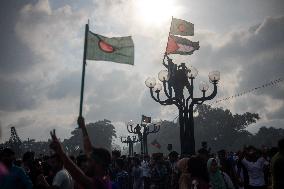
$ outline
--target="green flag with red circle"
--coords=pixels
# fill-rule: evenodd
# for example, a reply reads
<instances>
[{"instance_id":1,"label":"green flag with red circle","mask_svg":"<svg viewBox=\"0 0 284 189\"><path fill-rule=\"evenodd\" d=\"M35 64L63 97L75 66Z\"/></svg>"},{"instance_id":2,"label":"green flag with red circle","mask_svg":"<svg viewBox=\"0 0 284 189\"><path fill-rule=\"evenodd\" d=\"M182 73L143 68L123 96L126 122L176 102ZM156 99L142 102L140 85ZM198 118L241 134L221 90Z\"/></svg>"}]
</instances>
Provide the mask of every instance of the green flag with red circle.
<instances>
[{"instance_id":1,"label":"green flag with red circle","mask_svg":"<svg viewBox=\"0 0 284 189\"><path fill-rule=\"evenodd\" d=\"M133 65L134 65L134 44L132 39L131 36L123 37L113 37L109 38L89 31L88 33L87 40L87 46L86 59L91 60L110 61L118 63Z\"/></svg>"},{"instance_id":2,"label":"green flag with red circle","mask_svg":"<svg viewBox=\"0 0 284 189\"><path fill-rule=\"evenodd\" d=\"M171 25L170 32L172 35L189 36L193 36L194 34L194 24L191 23L187 21L181 19L173 18L172 19Z\"/></svg>"}]
</instances>

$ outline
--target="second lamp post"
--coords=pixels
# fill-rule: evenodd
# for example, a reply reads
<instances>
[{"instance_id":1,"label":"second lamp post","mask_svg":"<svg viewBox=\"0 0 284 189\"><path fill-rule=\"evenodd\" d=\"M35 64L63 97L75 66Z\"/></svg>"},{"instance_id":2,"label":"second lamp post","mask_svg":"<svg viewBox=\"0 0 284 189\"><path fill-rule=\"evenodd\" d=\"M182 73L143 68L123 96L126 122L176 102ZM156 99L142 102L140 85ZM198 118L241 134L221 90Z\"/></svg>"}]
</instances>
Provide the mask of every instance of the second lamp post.
<instances>
[{"instance_id":1,"label":"second lamp post","mask_svg":"<svg viewBox=\"0 0 284 189\"><path fill-rule=\"evenodd\" d=\"M138 135L138 139L141 143L141 154L148 155L148 148L147 139L149 134L152 133L157 133L160 129L160 123L145 123L144 119L143 121L143 117L142 115L142 120L140 125L138 124L137 123L135 127L135 125L132 121L128 122L127 125L127 129L129 133L137 134Z\"/></svg>"},{"instance_id":2,"label":"second lamp post","mask_svg":"<svg viewBox=\"0 0 284 189\"><path fill-rule=\"evenodd\" d=\"M136 139L136 136L132 136L132 140L130 136L127 136L127 138L124 137L120 137L122 143L126 143L128 145L129 149L129 156L133 156L134 154L133 148L133 144L139 141L140 140Z\"/></svg>"}]
</instances>

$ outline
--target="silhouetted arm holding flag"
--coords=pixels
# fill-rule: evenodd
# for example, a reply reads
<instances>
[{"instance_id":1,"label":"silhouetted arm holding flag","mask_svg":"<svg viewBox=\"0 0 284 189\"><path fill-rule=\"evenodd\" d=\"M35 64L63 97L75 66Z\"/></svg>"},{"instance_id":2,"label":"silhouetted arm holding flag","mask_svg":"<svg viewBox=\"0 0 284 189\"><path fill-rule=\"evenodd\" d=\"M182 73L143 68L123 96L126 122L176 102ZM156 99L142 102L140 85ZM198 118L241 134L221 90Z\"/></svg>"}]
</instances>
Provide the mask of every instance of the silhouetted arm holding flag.
<instances>
[{"instance_id":1,"label":"silhouetted arm holding flag","mask_svg":"<svg viewBox=\"0 0 284 189\"><path fill-rule=\"evenodd\" d=\"M85 124L84 118L81 116L79 116L77 122L79 126L79 128L81 128L82 129L83 141L84 148L85 152L85 154L89 157L92 151L92 145L89 137L87 131Z\"/></svg>"},{"instance_id":2,"label":"silhouetted arm holding flag","mask_svg":"<svg viewBox=\"0 0 284 189\"><path fill-rule=\"evenodd\" d=\"M61 144L58 139L56 135L55 130L54 130L50 132L50 133L52 140L51 145L50 143L50 148L54 150L60 157L63 162L64 167L66 168L71 175L76 181L80 185L84 188L91 188L92 186L92 178L89 177L85 175L83 171L66 155Z\"/></svg>"}]
</instances>

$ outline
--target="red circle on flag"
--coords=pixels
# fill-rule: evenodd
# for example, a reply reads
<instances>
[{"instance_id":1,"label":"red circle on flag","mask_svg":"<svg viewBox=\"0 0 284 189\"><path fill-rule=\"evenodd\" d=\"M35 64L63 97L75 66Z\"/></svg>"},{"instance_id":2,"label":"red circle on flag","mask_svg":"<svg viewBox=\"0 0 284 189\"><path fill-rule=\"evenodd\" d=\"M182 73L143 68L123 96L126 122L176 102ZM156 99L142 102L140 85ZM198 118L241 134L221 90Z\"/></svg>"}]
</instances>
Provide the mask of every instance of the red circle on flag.
<instances>
[{"instance_id":1,"label":"red circle on flag","mask_svg":"<svg viewBox=\"0 0 284 189\"><path fill-rule=\"evenodd\" d=\"M178 27L178 30L181 32L185 32L186 28L185 28L184 24L180 24Z\"/></svg>"},{"instance_id":2,"label":"red circle on flag","mask_svg":"<svg viewBox=\"0 0 284 189\"><path fill-rule=\"evenodd\" d=\"M105 52L110 53L114 52L114 50L113 46L112 46L109 44L101 40L100 40L98 44L101 50Z\"/></svg>"}]
</instances>

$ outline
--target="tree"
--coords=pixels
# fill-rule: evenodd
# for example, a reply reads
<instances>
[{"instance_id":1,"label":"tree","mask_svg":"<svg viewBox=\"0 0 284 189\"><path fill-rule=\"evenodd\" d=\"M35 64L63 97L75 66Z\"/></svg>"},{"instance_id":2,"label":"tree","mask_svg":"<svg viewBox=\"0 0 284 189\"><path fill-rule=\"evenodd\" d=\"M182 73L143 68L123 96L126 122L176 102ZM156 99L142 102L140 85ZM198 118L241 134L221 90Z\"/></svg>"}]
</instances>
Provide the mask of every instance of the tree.
<instances>
[{"instance_id":1,"label":"tree","mask_svg":"<svg viewBox=\"0 0 284 189\"><path fill-rule=\"evenodd\" d=\"M256 122L259 118L259 114L247 112L243 114L237 114L233 115L229 110L225 110L221 108L213 108L208 105L203 105L196 107L195 112L199 115L195 119L195 125L196 125L195 129L196 143L199 148L202 141L207 141L211 145L214 150L223 149L236 149L239 145L240 141L238 139L242 136L249 136L250 134L248 131L244 130L247 126L251 124Z\"/></svg>"},{"instance_id":2,"label":"tree","mask_svg":"<svg viewBox=\"0 0 284 189\"><path fill-rule=\"evenodd\" d=\"M261 145L270 146L277 146L277 142L284 137L284 129L279 129L271 127L264 127L264 126L260 128L258 132L254 135L252 140L251 143L252 144L258 147L263 146Z\"/></svg>"},{"instance_id":3,"label":"tree","mask_svg":"<svg viewBox=\"0 0 284 189\"><path fill-rule=\"evenodd\" d=\"M95 147L103 147L109 150L111 150L112 138L117 136L115 130L114 126L110 123L112 122L106 119L102 121L98 121L94 123L90 123L86 125L87 130L92 143ZM63 140L63 144L65 147L66 151L67 151L71 154L78 154L83 149L82 136L81 129L77 128L71 132L72 136L68 139Z\"/></svg>"},{"instance_id":4,"label":"tree","mask_svg":"<svg viewBox=\"0 0 284 189\"><path fill-rule=\"evenodd\" d=\"M222 149L233 150L237 150L241 148L245 144L250 144L251 140L254 140L255 138L252 139L253 135L244 129L251 124L254 123L259 119L259 114L247 112L243 114L237 114L233 115L229 110L225 110L221 108L213 108L208 105L200 105L195 110L195 115L198 115L194 118L195 124L195 135L196 147L197 149L201 147L201 141L207 141L209 146L215 151ZM168 153L167 147L168 143L173 145L173 150L180 151L179 138L179 124L167 121L163 121L161 127L160 132L150 135L148 139L149 151L150 153L157 152L161 152ZM162 145L161 149L158 149L150 145L149 145L155 138Z\"/></svg>"}]
</instances>

